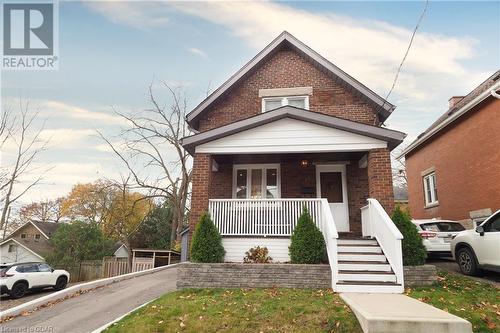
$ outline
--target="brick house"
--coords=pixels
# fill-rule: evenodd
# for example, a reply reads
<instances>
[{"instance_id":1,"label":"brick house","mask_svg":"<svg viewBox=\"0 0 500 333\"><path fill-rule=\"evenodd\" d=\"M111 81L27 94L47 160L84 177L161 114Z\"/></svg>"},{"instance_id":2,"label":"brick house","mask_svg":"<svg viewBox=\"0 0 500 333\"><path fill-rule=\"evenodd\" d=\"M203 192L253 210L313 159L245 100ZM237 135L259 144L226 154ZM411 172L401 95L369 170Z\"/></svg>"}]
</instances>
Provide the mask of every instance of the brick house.
<instances>
[{"instance_id":1,"label":"brick house","mask_svg":"<svg viewBox=\"0 0 500 333\"><path fill-rule=\"evenodd\" d=\"M49 241L50 237L54 234L59 226L59 223L31 221L14 230L5 240L0 243L0 263L25 262L43 262L45 261L44 257L53 250Z\"/></svg>"},{"instance_id":2,"label":"brick house","mask_svg":"<svg viewBox=\"0 0 500 333\"><path fill-rule=\"evenodd\" d=\"M267 247L275 261L289 262L288 249L291 233L303 207L307 207L325 237L335 290L375 290L393 292L402 290L402 281L399 233L386 213L392 211L394 203L390 157L390 151L402 142L406 134L380 127L395 107L288 33L283 32L187 115L187 123L196 134L183 139L183 146L193 156L192 193L189 227L191 236L201 215L207 210L222 235L226 254L225 261L241 262L247 249L258 245ZM348 275L341 272L373 269L375 274ZM381 286L359 286L362 281L369 282L380 281ZM374 238L370 240L352 239L363 235ZM376 265L363 266L361 262L371 261ZM354 251L367 255L352 255Z\"/></svg>"},{"instance_id":3,"label":"brick house","mask_svg":"<svg viewBox=\"0 0 500 333\"><path fill-rule=\"evenodd\" d=\"M500 89L500 69L466 96L457 96L450 98L448 110L401 153L406 162L409 196L409 206L413 217L419 219L438 218L462 221L467 227L472 228L472 222L480 222L500 208L500 101L493 91Z\"/></svg>"}]
</instances>

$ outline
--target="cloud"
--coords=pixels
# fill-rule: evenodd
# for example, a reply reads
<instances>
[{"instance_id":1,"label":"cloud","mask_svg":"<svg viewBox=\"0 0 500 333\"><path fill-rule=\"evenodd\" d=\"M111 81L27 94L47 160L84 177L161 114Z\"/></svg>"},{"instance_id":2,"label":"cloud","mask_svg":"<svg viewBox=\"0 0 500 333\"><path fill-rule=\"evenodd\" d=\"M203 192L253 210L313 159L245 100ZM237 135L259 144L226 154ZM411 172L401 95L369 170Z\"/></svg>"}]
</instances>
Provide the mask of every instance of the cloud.
<instances>
[{"instance_id":1,"label":"cloud","mask_svg":"<svg viewBox=\"0 0 500 333\"><path fill-rule=\"evenodd\" d=\"M165 26L169 23L168 12L168 8L164 6L161 2L151 2L145 3L141 1L118 1L108 0L104 1L87 1L82 3L115 23L133 27L143 30Z\"/></svg>"},{"instance_id":2,"label":"cloud","mask_svg":"<svg viewBox=\"0 0 500 333\"><path fill-rule=\"evenodd\" d=\"M58 128L56 129L43 129L40 133L40 139L44 141L48 141L52 145L57 145L60 149L62 145L67 148L72 148L76 144L92 136L95 136L96 134L95 130L91 129L85 129L63 128Z\"/></svg>"},{"instance_id":3,"label":"cloud","mask_svg":"<svg viewBox=\"0 0 500 333\"><path fill-rule=\"evenodd\" d=\"M114 114L100 111L94 111L80 107L68 104L58 101L48 100L50 101L40 101L40 109L48 109L52 113L56 112L60 116L64 116L83 120L104 122L113 123L123 123L124 121L121 117Z\"/></svg>"},{"instance_id":4,"label":"cloud","mask_svg":"<svg viewBox=\"0 0 500 333\"><path fill-rule=\"evenodd\" d=\"M198 56L202 57L204 59L208 59L208 55L203 51L197 48L193 48L195 47L191 48L188 48L187 51Z\"/></svg>"}]
</instances>

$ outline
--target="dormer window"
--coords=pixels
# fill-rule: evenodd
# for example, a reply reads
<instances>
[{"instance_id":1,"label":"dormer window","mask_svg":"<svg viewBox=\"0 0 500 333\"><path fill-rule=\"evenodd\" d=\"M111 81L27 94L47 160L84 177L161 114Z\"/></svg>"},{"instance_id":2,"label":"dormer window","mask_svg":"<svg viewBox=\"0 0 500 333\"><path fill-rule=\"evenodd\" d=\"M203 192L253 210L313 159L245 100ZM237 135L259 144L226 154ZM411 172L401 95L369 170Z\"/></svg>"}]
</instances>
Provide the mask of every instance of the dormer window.
<instances>
[{"instance_id":1,"label":"dormer window","mask_svg":"<svg viewBox=\"0 0 500 333\"><path fill-rule=\"evenodd\" d=\"M286 105L309 110L309 96L281 96L279 97L270 97L262 98L262 112L266 112Z\"/></svg>"}]
</instances>

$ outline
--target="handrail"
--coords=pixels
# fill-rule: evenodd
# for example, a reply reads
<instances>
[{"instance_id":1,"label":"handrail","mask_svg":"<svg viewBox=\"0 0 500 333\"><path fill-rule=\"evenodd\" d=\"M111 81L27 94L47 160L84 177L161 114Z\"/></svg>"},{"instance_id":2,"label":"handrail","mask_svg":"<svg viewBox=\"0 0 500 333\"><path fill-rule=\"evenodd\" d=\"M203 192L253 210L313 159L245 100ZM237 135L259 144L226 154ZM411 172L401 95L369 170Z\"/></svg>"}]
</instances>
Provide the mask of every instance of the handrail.
<instances>
[{"instance_id":1,"label":"handrail","mask_svg":"<svg viewBox=\"0 0 500 333\"><path fill-rule=\"evenodd\" d=\"M384 209L376 199L370 198L368 200L368 205L361 208L363 236L368 236L376 238L381 248L396 276L397 282L404 287L403 271L402 248L401 241L404 237Z\"/></svg>"},{"instance_id":2,"label":"handrail","mask_svg":"<svg viewBox=\"0 0 500 333\"><path fill-rule=\"evenodd\" d=\"M327 199L321 199L322 215L322 230L325 241L328 257L329 262L331 270L332 284L332 289L336 292L336 285L338 281L338 255L337 244L338 234L334 220L333 215L329 206Z\"/></svg>"}]
</instances>

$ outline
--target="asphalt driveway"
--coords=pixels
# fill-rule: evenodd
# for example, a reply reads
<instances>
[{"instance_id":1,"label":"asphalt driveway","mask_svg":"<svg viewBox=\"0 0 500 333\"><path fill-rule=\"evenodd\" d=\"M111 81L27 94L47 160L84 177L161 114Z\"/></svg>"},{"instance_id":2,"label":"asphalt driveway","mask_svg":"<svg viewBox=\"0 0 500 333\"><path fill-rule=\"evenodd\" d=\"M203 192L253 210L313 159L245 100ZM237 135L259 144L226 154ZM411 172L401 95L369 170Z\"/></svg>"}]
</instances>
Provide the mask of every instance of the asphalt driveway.
<instances>
[{"instance_id":1,"label":"asphalt driveway","mask_svg":"<svg viewBox=\"0 0 500 333\"><path fill-rule=\"evenodd\" d=\"M426 263L429 264L434 265L440 269L458 274L463 275L460 270L458 264L451 258L431 258L433 257L427 259ZM480 276L474 277L468 276L468 277L476 280L482 282L490 283L500 289L500 273L489 271L483 271Z\"/></svg>"},{"instance_id":2,"label":"asphalt driveway","mask_svg":"<svg viewBox=\"0 0 500 333\"><path fill-rule=\"evenodd\" d=\"M66 300L49 307L36 311L27 316L20 316L8 322L2 323L2 332L48 332L63 333L70 332L75 333L90 332L108 323L139 306L168 292L176 289L177 268L171 268L112 284Z\"/></svg>"}]
</instances>

